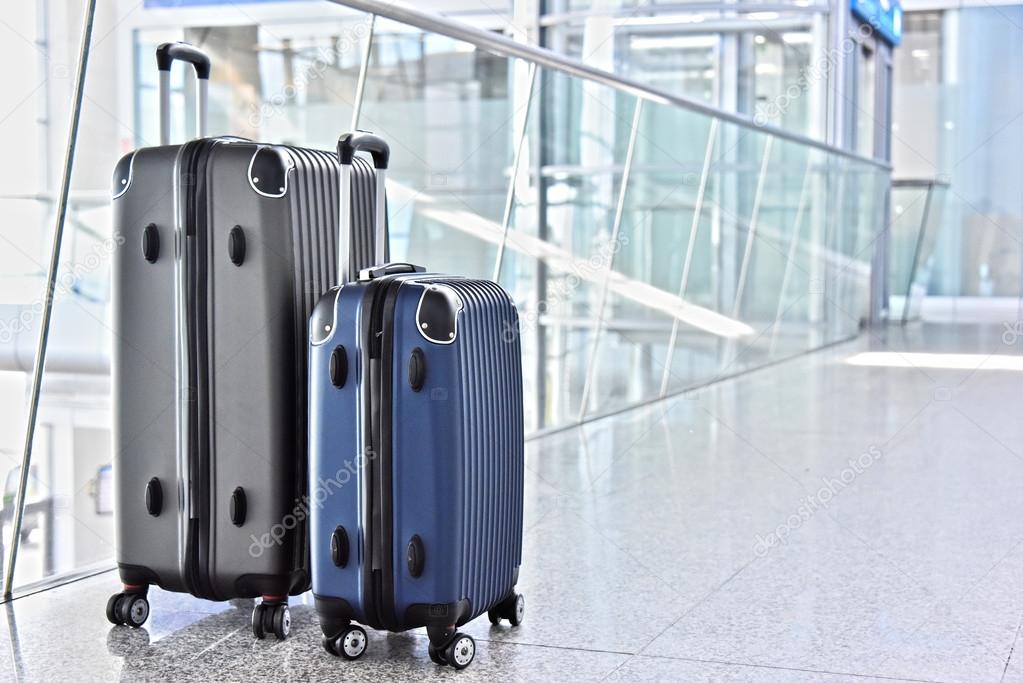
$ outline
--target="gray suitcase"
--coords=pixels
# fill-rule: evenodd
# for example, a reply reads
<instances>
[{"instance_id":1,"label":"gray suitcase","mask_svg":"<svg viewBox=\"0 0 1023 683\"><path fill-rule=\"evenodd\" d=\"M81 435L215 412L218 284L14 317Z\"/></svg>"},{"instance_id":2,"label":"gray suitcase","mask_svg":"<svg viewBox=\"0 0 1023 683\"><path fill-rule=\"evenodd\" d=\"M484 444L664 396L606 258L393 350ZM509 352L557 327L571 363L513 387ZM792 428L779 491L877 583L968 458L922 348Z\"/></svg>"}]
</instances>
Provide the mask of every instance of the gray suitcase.
<instances>
[{"instance_id":1,"label":"gray suitcase","mask_svg":"<svg viewBox=\"0 0 1023 683\"><path fill-rule=\"evenodd\" d=\"M352 214L351 275L386 254L386 243L375 245L373 224L375 173L368 161L357 160L349 192L339 193L339 166L334 153L223 137L205 139L206 95L210 66L208 58L193 46L172 42L157 49L160 84L161 146L136 150L118 161L113 178L114 234L122 245L114 256L114 465L116 481L117 562L124 590L109 599L106 616L113 623L139 627L148 616L147 588L152 585L213 600L262 596L253 613L253 632L285 638L290 628L287 598L309 587L306 484L306 324L319 295L337 283L339 204L347 200ZM190 61L196 72L200 138L181 145L168 145L169 73L174 60Z\"/></svg>"}]
</instances>

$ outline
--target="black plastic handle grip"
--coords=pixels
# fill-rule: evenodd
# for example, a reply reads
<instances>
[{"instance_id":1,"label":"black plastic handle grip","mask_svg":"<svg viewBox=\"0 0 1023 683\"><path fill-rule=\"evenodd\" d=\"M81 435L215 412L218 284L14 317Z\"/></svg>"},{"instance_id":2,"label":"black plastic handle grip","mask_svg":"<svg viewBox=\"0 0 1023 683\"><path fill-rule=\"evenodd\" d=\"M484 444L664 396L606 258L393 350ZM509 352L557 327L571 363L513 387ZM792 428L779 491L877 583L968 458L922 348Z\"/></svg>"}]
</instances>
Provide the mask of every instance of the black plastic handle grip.
<instances>
[{"instance_id":1,"label":"black plastic handle grip","mask_svg":"<svg viewBox=\"0 0 1023 683\"><path fill-rule=\"evenodd\" d=\"M389 146L383 139L371 133L363 131L355 131L342 134L338 141L337 150L340 163L344 165L351 165L356 152L361 151L369 152L372 156L376 169L387 169L389 157Z\"/></svg>"},{"instance_id":2,"label":"black plastic handle grip","mask_svg":"<svg viewBox=\"0 0 1023 683\"><path fill-rule=\"evenodd\" d=\"M412 273L422 273L426 271L425 267L408 263L400 262L393 262L361 270L359 274L359 280L370 280L389 275Z\"/></svg>"},{"instance_id":3,"label":"black plastic handle grip","mask_svg":"<svg viewBox=\"0 0 1023 683\"><path fill-rule=\"evenodd\" d=\"M158 70L163 71L169 71L174 60L189 62L194 66L197 78L206 80L210 78L211 64L209 57L199 49L189 44L181 42L170 42L159 45L156 51Z\"/></svg>"}]
</instances>

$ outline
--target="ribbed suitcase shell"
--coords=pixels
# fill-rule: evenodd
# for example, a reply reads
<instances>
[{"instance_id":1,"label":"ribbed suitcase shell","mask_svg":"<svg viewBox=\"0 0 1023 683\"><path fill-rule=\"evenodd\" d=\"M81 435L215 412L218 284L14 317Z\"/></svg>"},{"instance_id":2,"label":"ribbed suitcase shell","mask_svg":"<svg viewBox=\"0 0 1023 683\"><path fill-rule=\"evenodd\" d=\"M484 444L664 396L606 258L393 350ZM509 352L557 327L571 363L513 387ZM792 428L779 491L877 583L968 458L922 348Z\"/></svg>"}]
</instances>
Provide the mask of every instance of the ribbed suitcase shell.
<instances>
[{"instance_id":1,"label":"ribbed suitcase shell","mask_svg":"<svg viewBox=\"0 0 1023 683\"><path fill-rule=\"evenodd\" d=\"M136 585L152 584L213 599L294 593L308 588L308 542L304 523L289 525L281 542L264 535L286 522L304 493L307 476L305 380L307 319L317 299L337 281L338 164L332 153L291 147L264 145L233 138L209 138L180 145L140 149L122 158L114 173L114 234L124 240L114 257L114 459L116 482L117 559L123 582ZM372 248L365 207L372 203L375 176L370 165L361 161L353 175L355 271ZM251 183L254 160L261 151L273 150L291 163L282 197L259 194ZM178 317L180 255L186 247L196 253L187 276L204 295L204 323L183 327ZM187 334L181 343L202 362L207 391L200 393L181 369L174 337ZM199 409L198 439L208 453L200 468L193 446L178 446L184 418ZM235 527L229 516L229 498L240 485L248 501L245 523ZM156 516L147 511L145 490L154 477L163 491L163 507ZM240 266L231 262L229 244L235 226L245 234L245 254ZM159 254L149 263L140 249L147 225L159 238ZM194 225L194 236L179 235L178 226Z\"/></svg>"},{"instance_id":2,"label":"ribbed suitcase shell","mask_svg":"<svg viewBox=\"0 0 1023 683\"><path fill-rule=\"evenodd\" d=\"M375 283L353 282L324 297L313 313L310 332L314 337L328 325L333 328L328 338L311 346L310 385L311 530L314 592L324 634L335 635L348 618L376 628L399 630L437 623L463 624L507 598L515 584L521 559L523 480L524 469L521 364L516 309L506 292L489 281L420 274L386 278ZM375 296L369 288L392 288L393 313L384 313L382 362L389 366L390 404L382 403L379 418L371 417L364 393L373 353L363 335ZM447 288L461 303L455 339L450 343L437 343L420 334L417 316L425 290L431 287ZM373 543L378 536L369 499L381 490L391 514L382 513L385 536L391 536L388 554L374 558ZM343 527L352 544L350 561L343 567L335 566L329 542L337 527ZM339 389L330 380L331 356L339 346L348 354L349 378ZM413 578L405 558L411 537L418 536L426 553L421 576ZM409 364L414 349L422 350L426 367L424 384L418 392L410 385ZM391 576L392 594L381 593L374 570ZM372 433L389 414L391 423L382 445ZM385 487L372 476L373 462L381 462ZM387 354L388 334L394 348Z\"/></svg>"}]
</instances>

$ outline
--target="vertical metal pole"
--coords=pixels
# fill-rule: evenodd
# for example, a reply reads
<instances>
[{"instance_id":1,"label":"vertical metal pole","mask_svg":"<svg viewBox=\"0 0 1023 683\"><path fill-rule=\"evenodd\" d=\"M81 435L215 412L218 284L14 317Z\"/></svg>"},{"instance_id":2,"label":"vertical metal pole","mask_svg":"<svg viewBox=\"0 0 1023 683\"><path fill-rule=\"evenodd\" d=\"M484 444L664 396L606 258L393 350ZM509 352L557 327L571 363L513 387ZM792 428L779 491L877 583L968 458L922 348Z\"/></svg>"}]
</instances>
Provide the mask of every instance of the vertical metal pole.
<instances>
[{"instance_id":1,"label":"vertical metal pole","mask_svg":"<svg viewBox=\"0 0 1023 683\"><path fill-rule=\"evenodd\" d=\"M376 182L374 224L374 259L377 264L385 264L387 251L386 246L386 197L385 193L386 181L386 169L378 168L376 172Z\"/></svg>"},{"instance_id":2,"label":"vertical metal pole","mask_svg":"<svg viewBox=\"0 0 1023 683\"><path fill-rule=\"evenodd\" d=\"M696 199L687 249L684 260L678 293L678 298L683 301L687 289L703 207L706 188L708 180L717 133L719 119L713 118L710 125L703 166ZM666 396L673 362L673 357L679 329L680 321L676 316L673 321L659 395L662 398Z\"/></svg>"},{"instance_id":3,"label":"vertical metal pole","mask_svg":"<svg viewBox=\"0 0 1023 683\"><path fill-rule=\"evenodd\" d=\"M351 214L352 210L351 199L352 168L351 164L341 164L339 179L339 225L337 263L338 284L346 284L351 276L351 239L352 225Z\"/></svg>"},{"instance_id":4,"label":"vertical metal pole","mask_svg":"<svg viewBox=\"0 0 1023 683\"><path fill-rule=\"evenodd\" d=\"M343 284L349 282L351 263L351 166L342 165L340 170L339 215L339 233L337 261L338 265L338 283ZM375 28L376 14L370 14L366 38L361 57L360 67L356 87L350 130L354 131L358 129ZM376 264L384 263L384 258L376 258L379 253L387 253L378 234L383 229L374 225L374 260ZM375 202L375 217L380 215L380 204L384 195L378 192ZM377 182L383 182L383 177L377 171Z\"/></svg>"},{"instance_id":5,"label":"vertical metal pole","mask_svg":"<svg viewBox=\"0 0 1023 683\"><path fill-rule=\"evenodd\" d=\"M516 138L516 144L502 221L502 236L495 259L495 264L492 278L494 282L499 282L514 203L515 189L520 167L521 158L527 131L531 102L536 76L536 63L530 63L528 71L528 85L525 95L526 111Z\"/></svg>"},{"instance_id":6,"label":"vertical metal pole","mask_svg":"<svg viewBox=\"0 0 1023 683\"><path fill-rule=\"evenodd\" d=\"M537 429L543 429L547 422L548 399L547 356L547 323L542 316L546 309L542 311L541 306L547 307L548 289L548 268L543 258L536 258L535 262L536 292L534 333L536 348L535 364L533 369L535 385L535 407L537 418ZM537 237L545 243L549 238L547 184L543 172L549 153L543 141L547 139L549 124L547 115L548 106L543 85L543 72L540 72L541 85L537 102L537 141L534 168L537 196ZM539 33L541 46L546 38L546 29L541 28Z\"/></svg>"},{"instance_id":7,"label":"vertical metal pole","mask_svg":"<svg viewBox=\"0 0 1023 683\"><path fill-rule=\"evenodd\" d=\"M594 376L600 339L608 296L609 285L613 271L614 257L617 252L625 199L632 169L635 147L642 109L643 100L637 97L632 123L617 203L610 240L611 252L609 256L601 289L600 303L586 370L586 376L579 408L578 421L583 422Z\"/></svg>"},{"instance_id":8,"label":"vertical metal pole","mask_svg":"<svg viewBox=\"0 0 1023 683\"><path fill-rule=\"evenodd\" d=\"M768 355L773 356L778 334L780 322L785 310L785 296L795 259L795 255L809 193L813 154L812 150L807 150L807 159L792 235L787 253L786 261L782 279L779 289L779 297Z\"/></svg>"},{"instance_id":9,"label":"vertical metal pole","mask_svg":"<svg viewBox=\"0 0 1023 683\"><path fill-rule=\"evenodd\" d=\"M205 138L208 134L208 102L209 80L202 78L196 78L196 114L197 138Z\"/></svg>"},{"instance_id":10,"label":"vertical metal pole","mask_svg":"<svg viewBox=\"0 0 1023 683\"><path fill-rule=\"evenodd\" d=\"M908 320L911 293L917 270L927 227L931 204L932 195L934 187L934 183L930 182L927 187L925 201L923 209L920 229L913 256L906 289L906 297L904 302L901 323L906 324Z\"/></svg>"},{"instance_id":11,"label":"vertical metal pole","mask_svg":"<svg viewBox=\"0 0 1023 683\"><path fill-rule=\"evenodd\" d=\"M371 14L369 18L368 30L362 56L353 105L353 111L351 123L351 130L353 131L358 129L361 112L368 69L371 55L372 45L375 33L375 26L376 14Z\"/></svg>"},{"instance_id":12,"label":"vertical metal pole","mask_svg":"<svg viewBox=\"0 0 1023 683\"><path fill-rule=\"evenodd\" d=\"M43 371L45 363L55 287L64 228L84 90L96 5L96 0L89 0L85 11L68 137L57 209L45 293L34 362L23 454L12 527L12 536L4 585L4 599L11 598L16 562L23 522L32 452L33 438L38 416Z\"/></svg>"},{"instance_id":13,"label":"vertical metal pole","mask_svg":"<svg viewBox=\"0 0 1023 683\"><path fill-rule=\"evenodd\" d=\"M170 96L171 87L170 76L170 71L158 70L159 86L159 139L160 145L165 145L169 144L170 136L170 116L169 116L171 97Z\"/></svg>"},{"instance_id":14,"label":"vertical metal pole","mask_svg":"<svg viewBox=\"0 0 1023 683\"><path fill-rule=\"evenodd\" d=\"M877 187L872 187L869 196L881 198L875 202L872 208L873 215L869 218L871 227L867 235L868 239L878 225L880 229L874 237L870 258L870 271L868 283L867 321L872 327L885 324L890 314L889 267L890 236L891 230L889 195L887 189L879 193ZM872 176L868 183L877 186L878 180ZM855 251L850 256L850 261L858 252L860 245L856 244ZM861 233L860 226L857 222L854 235ZM862 207L858 215L863 213Z\"/></svg>"},{"instance_id":15,"label":"vertical metal pole","mask_svg":"<svg viewBox=\"0 0 1023 683\"><path fill-rule=\"evenodd\" d=\"M758 218L773 140L773 136L768 136L765 142L763 157L755 193L747 239L741 264L735 292L735 298L732 311L732 317L738 321L742 298L748 273L749 264L756 235Z\"/></svg>"}]
</instances>

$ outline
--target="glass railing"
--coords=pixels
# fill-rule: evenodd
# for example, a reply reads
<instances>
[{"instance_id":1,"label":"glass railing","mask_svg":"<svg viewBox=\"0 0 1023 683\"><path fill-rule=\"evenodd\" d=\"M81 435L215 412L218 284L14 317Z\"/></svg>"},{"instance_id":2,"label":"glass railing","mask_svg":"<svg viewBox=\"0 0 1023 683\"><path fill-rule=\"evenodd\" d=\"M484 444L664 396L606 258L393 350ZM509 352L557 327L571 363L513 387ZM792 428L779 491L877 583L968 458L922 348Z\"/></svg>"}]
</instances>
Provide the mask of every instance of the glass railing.
<instances>
[{"instance_id":1,"label":"glass railing","mask_svg":"<svg viewBox=\"0 0 1023 683\"><path fill-rule=\"evenodd\" d=\"M389 139L393 153L388 183L392 255L440 271L494 278L512 294L521 312L527 430L532 436L665 397L854 336L867 316L871 252L883 225L890 171L883 164L661 92L503 37L387 3L370 6L348 1L358 12L322 2L323 16L294 19L271 7L264 20L256 7L219 6L214 22L205 10L162 10L129 27L109 3L99 3L93 51L95 70L119 63L129 42L134 63L117 82L88 78L65 237L27 486L15 587L94 566L112 558L109 260L112 248L106 188L115 159L134 146L155 144L152 48L169 38L199 41L215 58L210 92L211 132L327 148L354 122ZM33 323L1 344L12 402L22 403L28 388L38 326ZM23 471L20 438L5 445L4 558L13 541L13 512ZM39 308L44 266L19 269L20 296L13 281L4 290L12 321L25 308ZM52 217L52 185L40 197L12 197L3 205ZM184 69L174 71L175 114L187 112ZM183 139L194 123L185 115L173 117L174 139ZM24 411L7 431L24 433Z\"/></svg>"},{"instance_id":2,"label":"glass railing","mask_svg":"<svg viewBox=\"0 0 1023 683\"><path fill-rule=\"evenodd\" d=\"M903 324L919 318L922 302L931 279L934 251L944 215L944 202L949 183L935 179L906 179L894 179L891 184L891 212L889 254L889 320Z\"/></svg>"},{"instance_id":3,"label":"glass railing","mask_svg":"<svg viewBox=\"0 0 1023 683\"><path fill-rule=\"evenodd\" d=\"M516 300L521 313L528 432L563 427L649 401L854 336L867 316L871 254L875 237L882 231L889 171L884 165L606 74L565 58L392 3L340 1L344 5L382 14L376 21L358 125L386 136L394 149L389 189L395 256L439 270L490 277L493 272Z\"/></svg>"}]
</instances>

